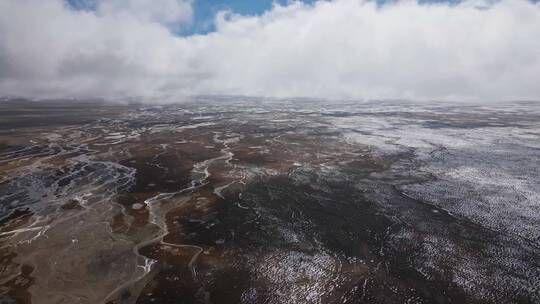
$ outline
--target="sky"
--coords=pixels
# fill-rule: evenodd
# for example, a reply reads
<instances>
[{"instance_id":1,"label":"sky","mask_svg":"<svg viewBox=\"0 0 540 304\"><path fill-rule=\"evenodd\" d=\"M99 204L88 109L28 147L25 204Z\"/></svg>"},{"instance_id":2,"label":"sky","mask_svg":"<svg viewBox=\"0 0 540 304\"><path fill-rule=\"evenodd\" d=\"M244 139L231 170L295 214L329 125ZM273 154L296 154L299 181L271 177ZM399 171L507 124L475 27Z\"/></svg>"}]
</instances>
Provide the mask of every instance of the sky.
<instances>
[{"instance_id":1,"label":"sky","mask_svg":"<svg viewBox=\"0 0 540 304\"><path fill-rule=\"evenodd\" d=\"M526 0L402 1L333 0L324 1L206 0L0 0L0 96L17 96L37 98L139 98L151 101L180 101L192 95L240 95L270 97L307 97L337 99L394 99L464 101L540 100L540 3Z\"/></svg>"},{"instance_id":2,"label":"sky","mask_svg":"<svg viewBox=\"0 0 540 304\"><path fill-rule=\"evenodd\" d=\"M214 20L215 16L221 11L231 11L237 14L244 15L261 15L266 11L271 9L274 4L286 5L289 2L286 0L205 0L201 1L183 1L190 2L192 6L192 18L191 22L187 24L183 24L172 29L175 34L180 35L204 34L215 31ZM96 1L92 0L68 0L67 2L72 8L79 9L86 9L95 10L96 6ZM315 1L311 0L309 1L301 1L305 3L312 3ZM154 5L156 5L159 1L154 1Z\"/></svg>"}]
</instances>

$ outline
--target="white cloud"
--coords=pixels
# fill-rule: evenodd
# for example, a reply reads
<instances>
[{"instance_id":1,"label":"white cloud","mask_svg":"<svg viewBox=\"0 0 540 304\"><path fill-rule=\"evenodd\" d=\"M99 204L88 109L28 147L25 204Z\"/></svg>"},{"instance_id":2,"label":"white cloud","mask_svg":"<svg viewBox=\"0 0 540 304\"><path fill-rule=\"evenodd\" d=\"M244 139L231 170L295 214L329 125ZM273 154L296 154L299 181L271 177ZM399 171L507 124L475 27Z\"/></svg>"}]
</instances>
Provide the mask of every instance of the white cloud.
<instances>
[{"instance_id":1,"label":"white cloud","mask_svg":"<svg viewBox=\"0 0 540 304\"><path fill-rule=\"evenodd\" d=\"M60 0L0 0L0 95L20 95L38 97L55 97L62 96L85 97L100 96L111 97L134 96L165 98L194 94L235 94L282 97L290 96L480 100L540 99L540 5L520 0L504 0L490 4L485 1L466 1L458 5L420 5L413 1L403 1L378 7L374 3L358 0L321 1L312 6L294 2L287 6L276 6L262 16L250 17L221 13L216 20L217 31L206 35L177 37L168 29L172 24L177 26L189 22L192 13L190 1L167 1L117 0L98 5L97 12L72 10Z\"/></svg>"},{"instance_id":2,"label":"white cloud","mask_svg":"<svg viewBox=\"0 0 540 304\"><path fill-rule=\"evenodd\" d=\"M128 15L133 16L143 21L156 22L169 26L179 26L191 22L193 15L192 4L192 0L161 0L157 1L147 0L95 0L98 14L105 15L113 15L117 16Z\"/></svg>"}]
</instances>

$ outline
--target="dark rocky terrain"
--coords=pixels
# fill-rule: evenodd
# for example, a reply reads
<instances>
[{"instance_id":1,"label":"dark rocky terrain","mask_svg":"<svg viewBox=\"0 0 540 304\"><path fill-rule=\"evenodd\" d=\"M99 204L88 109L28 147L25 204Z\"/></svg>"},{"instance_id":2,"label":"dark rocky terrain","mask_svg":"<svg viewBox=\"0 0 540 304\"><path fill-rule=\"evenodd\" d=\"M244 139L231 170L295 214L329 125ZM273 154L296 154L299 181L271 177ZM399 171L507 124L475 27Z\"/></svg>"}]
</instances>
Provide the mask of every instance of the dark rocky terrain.
<instances>
[{"instance_id":1,"label":"dark rocky terrain","mask_svg":"<svg viewBox=\"0 0 540 304\"><path fill-rule=\"evenodd\" d=\"M540 105L531 103L498 104L489 106L399 103L393 102L346 103L315 101L269 101L240 98L201 98L181 104L157 106L95 102L3 100L0 105L0 303L540 303Z\"/></svg>"}]
</instances>

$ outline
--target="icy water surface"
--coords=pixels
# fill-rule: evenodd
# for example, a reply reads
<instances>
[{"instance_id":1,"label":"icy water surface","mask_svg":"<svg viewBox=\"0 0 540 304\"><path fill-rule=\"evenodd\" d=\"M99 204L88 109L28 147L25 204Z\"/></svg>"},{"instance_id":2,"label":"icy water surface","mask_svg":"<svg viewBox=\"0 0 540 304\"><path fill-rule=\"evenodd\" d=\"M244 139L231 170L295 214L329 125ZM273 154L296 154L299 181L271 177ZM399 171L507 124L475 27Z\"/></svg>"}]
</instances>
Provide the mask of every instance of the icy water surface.
<instances>
[{"instance_id":1,"label":"icy water surface","mask_svg":"<svg viewBox=\"0 0 540 304\"><path fill-rule=\"evenodd\" d=\"M353 103L202 98L194 102L160 106L107 104L92 102L3 100L0 105L0 303L479 303L540 303L540 105L521 103L486 106L371 102Z\"/></svg>"}]
</instances>

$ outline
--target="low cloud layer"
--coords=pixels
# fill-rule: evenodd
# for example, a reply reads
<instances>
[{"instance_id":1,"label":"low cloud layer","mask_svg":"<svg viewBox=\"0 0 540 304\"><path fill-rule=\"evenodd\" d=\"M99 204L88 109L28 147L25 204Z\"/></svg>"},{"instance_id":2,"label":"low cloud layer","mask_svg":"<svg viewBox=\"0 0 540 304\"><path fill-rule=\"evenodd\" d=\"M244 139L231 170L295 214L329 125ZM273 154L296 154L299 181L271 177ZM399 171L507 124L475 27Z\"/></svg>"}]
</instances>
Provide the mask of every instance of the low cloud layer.
<instances>
[{"instance_id":1,"label":"low cloud layer","mask_svg":"<svg viewBox=\"0 0 540 304\"><path fill-rule=\"evenodd\" d=\"M140 97L152 99L180 99L186 95L215 94L284 97L316 97L331 98L473 100L482 101L523 99L540 101L540 5L524 0L504 0L492 3L484 1L465 1L457 5L439 4L421 5L412 0L378 6L371 1L353 0L320 1L312 5L295 3L285 6L276 6L262 16L241 16L227 11L216 16L216 31L208 34L183 37L174 34L174 30L190 22L192 14L191 1L170 0L166 1L120 0L97 2L94 10L76 10L60 0L0 0L0 95L36 97L105 97L109 98Z\"/></svg>"}]
</instances>

